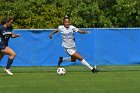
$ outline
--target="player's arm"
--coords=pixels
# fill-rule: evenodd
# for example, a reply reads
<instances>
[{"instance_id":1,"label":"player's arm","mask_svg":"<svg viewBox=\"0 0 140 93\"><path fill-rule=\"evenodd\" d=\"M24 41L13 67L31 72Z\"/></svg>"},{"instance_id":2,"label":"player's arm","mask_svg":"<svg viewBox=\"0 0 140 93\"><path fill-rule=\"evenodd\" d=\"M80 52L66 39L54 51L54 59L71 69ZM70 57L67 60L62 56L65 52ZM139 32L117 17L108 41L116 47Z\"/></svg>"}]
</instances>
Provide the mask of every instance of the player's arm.
<instances>
[{"instance_id":1,"label":"player's arm","mask_svg":"<svg viewBox=\"0 0 140 93\"><path fill-rule=\"evenodd\" d=\"M89 32L78 29L78 32L81 34L87 34Z\"/></svg>"},{"instance_id":2,"label":"player's arm","mask_svg":"<svg viewBox=\"0 0 140 93\"><path fill-rule=\"evenodd\" d=\"M52 35L58 32L58 29L54 30L53 32L51 32L49 37L51 38L49 39L52 39Z\"/></svg>"},{"instance_id":3,"label":"player's arm","mask_svg":"<svg viewBox=\"0 0 140 93\"><path fill-rule=\"evenodd\" d=\"M19 34L14 34L13 31L11 37L14 38L19 37L21 35Z\"/></svg>"}]
</instances>

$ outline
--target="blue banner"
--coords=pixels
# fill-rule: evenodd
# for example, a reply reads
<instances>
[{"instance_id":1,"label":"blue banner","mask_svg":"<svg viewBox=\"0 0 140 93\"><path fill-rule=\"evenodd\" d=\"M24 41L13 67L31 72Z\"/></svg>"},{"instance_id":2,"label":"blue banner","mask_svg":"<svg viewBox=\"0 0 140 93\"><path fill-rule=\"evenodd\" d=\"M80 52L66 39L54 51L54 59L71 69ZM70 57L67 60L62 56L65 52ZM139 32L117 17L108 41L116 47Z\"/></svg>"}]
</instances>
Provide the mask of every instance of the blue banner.
<instances>
[{"instance_id":1,"label":"blue banner","mask_svg":"<svg viewBox=\"0 0 140 93\"><path fill-rule=\"evenodd\" d=\"M122 28L116 29L110 28L90 28L88 29L83 29L92 33L82 35L84 34L75 33L76 42L77 50L89 64L94 65L123 65L140 64L140 28L132 28L126 29ZM15 28L14 33L22 34L21 35L21 37L14 39L10 39L9 43L9 47L13 49L16 53L16 57L13 63L13 66L57 66L57 64L59 56L67 57L68 56L65 52L62 46L62 40L60 32L54 35L52 41L50 38L49 40L49 35L52 30L16 30ZM74 63L66 62L62 63L63 66L76 65L80 65L80 61L78 61ZM6 56L1 60L0 64L1 66L5 66L6 65L8 56Z\"/></svg>"}]
</instances>

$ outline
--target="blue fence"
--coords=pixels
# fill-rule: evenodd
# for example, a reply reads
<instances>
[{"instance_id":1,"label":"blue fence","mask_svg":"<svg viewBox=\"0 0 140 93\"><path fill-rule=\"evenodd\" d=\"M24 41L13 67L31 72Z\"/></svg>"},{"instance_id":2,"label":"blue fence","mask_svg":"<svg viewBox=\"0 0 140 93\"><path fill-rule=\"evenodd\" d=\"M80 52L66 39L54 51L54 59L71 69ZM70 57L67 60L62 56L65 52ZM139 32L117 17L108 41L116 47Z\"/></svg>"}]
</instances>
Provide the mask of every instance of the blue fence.
<instances>
[{"instance_id":1,"label":"blue fence","mask_svg":"<svg viewBox=\"0 0 140 93\"><path fill-rule=\"evenodd\" d=\"M140 64L140 28L136 28L132 29L131 28L127 29L122 28L116 29L98 28L100 29L95 28L91 29L83 29L92 32L89 34L82 35L78 33L75 33L77 49L80 54L92 65L123 65ZM15 51L17 55L14 61L13 65L16 66L56 66L59 56L68 56L63 49L61 44L62 42L60 33L58 33L54 36L52 40L49 39L49 35L52 30L35 30L37 31L31 30L16 30L15 28L14 33L18 33L22 35L20 36L22 37L14 39L10 39L9 46ZM7 56L6 56L1 60L0 64L1 66L5 66L7 62ZM66 63L61 64L65 66L68 65L78 65L81 63L78 61L75 63L64 62Z\"/></svg>"}]
</instances>

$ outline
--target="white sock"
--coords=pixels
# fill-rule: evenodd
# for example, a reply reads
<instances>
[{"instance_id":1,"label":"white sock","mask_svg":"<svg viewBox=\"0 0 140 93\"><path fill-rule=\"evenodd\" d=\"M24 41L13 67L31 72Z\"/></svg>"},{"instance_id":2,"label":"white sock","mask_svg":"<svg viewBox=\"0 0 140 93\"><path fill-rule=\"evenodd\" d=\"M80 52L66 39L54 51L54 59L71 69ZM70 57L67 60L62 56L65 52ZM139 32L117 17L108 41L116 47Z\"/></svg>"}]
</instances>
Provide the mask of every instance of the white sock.
<instances>
[{"instance_id":1,"label":"white sock","mask_svg":"<svg viewBox=\"0 0 140 93\"><path fill-rule=\"evenodd\" d=\"M81 62L82 64L86 66L91 70L94 68L91 66L83 59Z\"/></svg>"},{"instance_id":2,"label":"white sock","mask_svg":"<svg viewBox=\"0 0 140 93\"><path fill-rule=\"evenodd\" d=\"M64 56L63 61L67 61L71 62L71 57L65 57Z\"/></svg>"}]
</instances>

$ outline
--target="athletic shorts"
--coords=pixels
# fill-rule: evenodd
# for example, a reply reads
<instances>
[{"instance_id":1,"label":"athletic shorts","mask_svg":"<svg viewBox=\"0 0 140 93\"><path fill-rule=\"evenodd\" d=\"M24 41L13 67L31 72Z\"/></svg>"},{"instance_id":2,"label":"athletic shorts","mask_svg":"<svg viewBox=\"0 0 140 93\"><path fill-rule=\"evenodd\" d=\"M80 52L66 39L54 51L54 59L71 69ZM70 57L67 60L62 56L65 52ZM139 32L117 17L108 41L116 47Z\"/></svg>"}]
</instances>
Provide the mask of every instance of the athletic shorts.
<instances>
[{"instance_id":1,"label":"athletic shorts","mask_svg":"<svg viewBox=\"0 0 140 93\"><path fill-rule=\"evenodd\" d=\"M4 50L6 47L5 43L0 42L0 51Z\"/></svg>"},{"instance_id":2,"label":"athletic shorts","mask_svg":"<svg viewBox=\"0 0 140 93\"><path fill-rule=\"evenodd\" d=\"M73 55L76 51L76 50L75 46L74 48L65 48L65 50L69 55Z\"/></svg>"}]
</instances>

